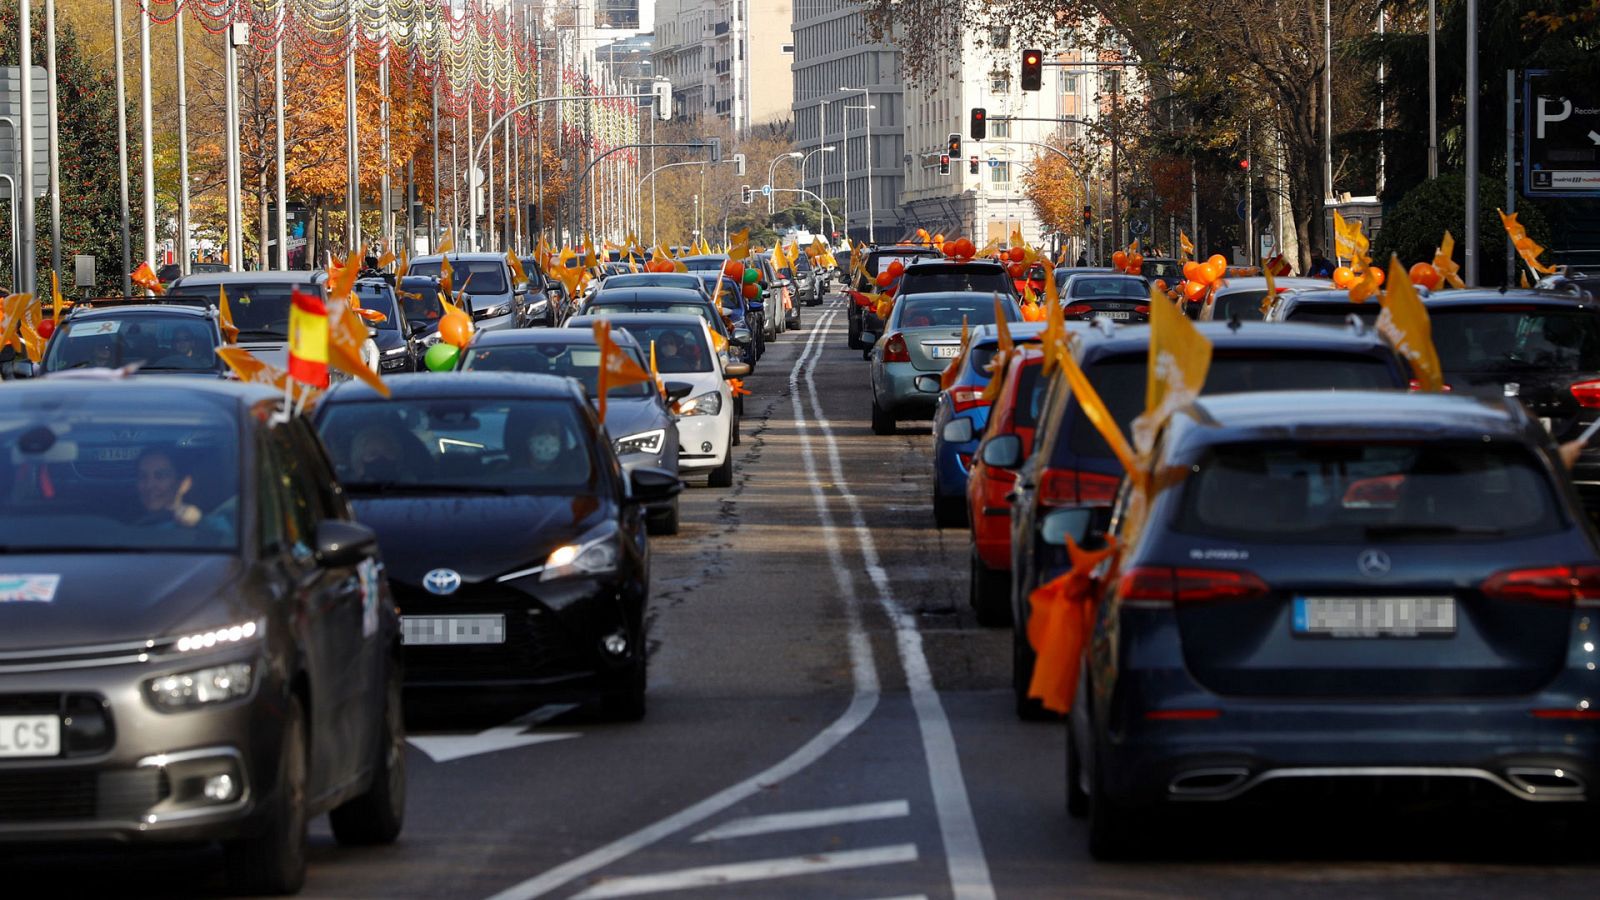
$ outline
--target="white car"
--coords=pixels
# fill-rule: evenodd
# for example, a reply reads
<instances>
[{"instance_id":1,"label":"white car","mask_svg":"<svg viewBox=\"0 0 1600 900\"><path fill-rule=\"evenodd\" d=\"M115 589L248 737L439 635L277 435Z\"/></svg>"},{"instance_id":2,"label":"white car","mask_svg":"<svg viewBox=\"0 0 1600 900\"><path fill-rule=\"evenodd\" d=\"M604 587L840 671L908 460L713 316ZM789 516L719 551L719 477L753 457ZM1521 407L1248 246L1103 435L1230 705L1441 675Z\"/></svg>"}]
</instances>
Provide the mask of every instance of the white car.
<instances>
[{"instance_id":1,"label":"white car","mask_svg":"<svg viewBox=\"0 0 1600 900\"><path fill-rule=\"evenodd\" d=\"M639 344L648 360L653 343L657 370L670 391L676 383L689 387L683 399L678 401L679 469L681 474L707 472L710 487L732 486L732 449L737 429L733 394L727 379L742 377L750 372L746 364L728 362L725 355L715 351L704 319L695 315L645 313L618 313L603 317L615 329L625 329ZM597 317L581 316L568 320L568 327L591 328Z\"/></svg>"}]
</instances>

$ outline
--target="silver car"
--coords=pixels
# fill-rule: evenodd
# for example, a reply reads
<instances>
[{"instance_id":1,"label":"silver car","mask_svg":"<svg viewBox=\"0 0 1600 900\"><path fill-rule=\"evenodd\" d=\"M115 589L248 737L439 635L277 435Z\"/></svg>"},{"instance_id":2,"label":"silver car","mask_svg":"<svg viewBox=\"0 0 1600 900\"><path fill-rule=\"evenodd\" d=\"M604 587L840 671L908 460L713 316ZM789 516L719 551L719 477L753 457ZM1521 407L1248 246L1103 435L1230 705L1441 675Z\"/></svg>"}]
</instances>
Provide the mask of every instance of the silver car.
<instances>
[{"instance_id":1,"label":"silver car","mask_svg":"<svg viewBox=\"0 0 1600 900\"><path fill-rule=\"evenodd\" d=\"M881 335L863 330L861 338L874 344L869 352L872 395L871 422L875 434L893 434L900 418L931 418L937 405L938 391L925 391L917 385L917 375L941 372L959 354L964 320L970 327L994 323L997 299L1007 322L1020 321L1021 311L1013 297L986 292L928 292L902 297L896 301Z\"/></svg>"},{"instance_id":2,"label":"silver car","mask_svg":"<svg viewBox=\"0 0 1600 900\"><path fill-rule=\"evenodd\" d=\"M549 320L548 298L541 292L530 293L527 282L515 282L504 254L480 252L448 254L452 272L452 288L456 296L453 300L471 313L476 331L489 331L525 327L536 321ZM441 278L443 256L434 255L419 257L411 261L405 275Z\"/></svg>"}]
</instances>

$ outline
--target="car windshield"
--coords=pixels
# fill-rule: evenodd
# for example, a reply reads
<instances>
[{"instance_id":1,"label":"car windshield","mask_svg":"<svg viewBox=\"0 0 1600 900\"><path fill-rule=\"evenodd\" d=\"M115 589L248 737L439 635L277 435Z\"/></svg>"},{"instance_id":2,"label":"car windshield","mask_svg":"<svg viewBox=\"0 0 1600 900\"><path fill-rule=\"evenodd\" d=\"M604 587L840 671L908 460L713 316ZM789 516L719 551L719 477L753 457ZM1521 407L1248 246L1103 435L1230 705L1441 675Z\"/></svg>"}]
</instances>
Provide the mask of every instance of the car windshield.
<instances>
[{"instance_id":1,"label":"car windshield","mask_svg":"<svg viewBox=\"0 0 1600 900\"><path fill-rule=\"evenodd\" d=\"M1186 533L1225 536L1268 542L1365 543L1373 541L1478 539L1545 534L1563 527L1547 476L1525 447L1501 443L1433 441L1424 442L1344 442L1244 443L1211 447L1186 480L1182 507L1175 528Z\"/></svg>"},{"instance_id":2,"label":"car windshield","mask_svg":"<svg viewBox=\"0 0 1600 900\"><path fill-rule=\"evenodd\" d=\"M970 327L994 323L995 302L992 295L964 295L960 296L914 296L904 297L895 303L895 328L906 328L938 326L954 326L958 328L965 322ZM1007 309L1007 321L1013 320L1009 309Z\"/></svg>"},{"instance_id":3,"label":"car windshield","mask_svg":"<svg viewBox=\"0 0 1600 900\"><path fill-rule=\"evenodd\" d=\"M137 363L144 372L176 371L211 372L220 370L220 362L215 353L217 338L210 321L185 315L166 315L130 312L65 321L49 344L43 366L46 372L98 367L114 368Z\"/></svg>"},{"instance_id":4,"label":"car windshield","mask_svg":"<svg viewBox=\"0 0 1600 900\"><path fill-rule=\"evenodd\" d=\"M1434 344L1443 370L1455 371L1534 370L1563 373L1600 371L1600 317L1591 312L1573 309L1507 304L1488 307L1461 309L1438 307L1429 309Z\"/></svg>"},{"instance_id":5,"label":"car windshield","mask_svg":"<svg viewBox=\"0 0 1600 900\"><path fill-rule=\"evenodd\" d=\"M239 428L232 400L199 392L129 392L81 386L70 389L15 391L0 397L0 546L7 552L48 551L217 551L237 548L239 513Z\"/></svg>"},{"instance_id":6,"label":"car windshield","mask_svg":"<svg viewBox=\"0 0 1600 900\"><path fill-rule=\"evenodd\" d=\"M504 294L509 291L507 265L503 259L481 260L464 260L451 258L453 289L472 295L487 295ZM410 264L407 274L412 275L441 278L442 272L440 260L414 262Z\"/></svg>"},{"instance_id":7,"label":"car windshield","mask_svg":"<svg viewBox=\"0 0 1600 900\"><path fill-rule=\"evenodd\" d=\"M1014 294L1016 289L1008 275L998 266L969 266L938 264L909 267L902 277L900 293L961 292L999 293L1005 295Z\"/></svg>"},{"instance_id":8,"label":"car windshield","mask_svg":"<svg viewBox=\"0 0 1600 900\"><path fill-rule=\"evenodd\" d=\"M600 352L592 340L582 340L569 343L545 343L498 346L469 346L463 355L461 370L486 371L503 371L557 375L574 378L582 383L587 394L592 397L597 394ZM655 388L647 383L632 383L624 386L609 388L608 397L648 397ZM642 367L648 368L647 361L633 348L625 349Z\"/></svg>"},{"instance_id":9,"label":"car windshield","mask_svg":"<svg viewBox=\"0 0 1600 900\"><path fill-rule=\"evenodd\" d=\"M1078 277L1072 279L1068 286L1068 299L1149 299L1149 289L1144 280L1130 277Z\"/></svg>"},{"instance_id":10,"label":"car windshield","mask_svg":"<svg viewBox=\"0 0 1600 900\"><path fill-rule=\"evenodd\" d=\"M1377 390L1397 388L1395 372L1381 357L1351 354L1323 354L1298 350L1216 351L1205 381L1203 393L1211 395L1272 390ZM1089 367L1087 374L1119 425L1127 432L1134 418L1145 410L1147 359L1141 354L1104 360ZM1076 404L1069 445L1075 454L1101 458L1113 455L1102 437Z\"/></svg>"},{"instance_id":11,"label":"car windshield","mask_svg":"<svg viewBox=\"0 0 1600 900\"><path fill-rule=\"evenodd\" d=\"M218 304L220 291L225 287L234 324L239 328L241 341L287 341L291 295L294 290L325 296L321 286L313 283L294 284L285 282L256 282L240 281L221 285L179 285L167 294L167 298L191 305L205 306Z\"/></svg>"},{"instance_id":12,"label":"car windshield","mask_svg":"<svg viewBox=\"0 0 1600 900\"><path fill-rule=\"evenodd\" d=\"M431 282L425 282L415 285L415 290L403 280L401 286L396 292L407 321L429 324L439 321L445 313L435 285Z\"/></svg>"},{"instance_id":13,"label":"car windshield","mask_svg":"<svg viewBox=\"0 0 1600 900\"><path fill-rule=\"evenodd\" d=\"M1242 321L1261 321L1264 317L1261 307L1262 300L1267 296L1267 289L1263 287L1258 289L1244 289L1232 291L1215 298L1211 319L1218 321L1227 321L1236 317Z\"/></svg>"},{"instance_id":14,"label":"car windshield","mask_svg":"<svg viewBox=\"0 0 1600 900\"><path fill-rule=\"evenodd\" d=\"M356 296L362 308L380 313L384 316L384 321L370 322L371 327L381 330L399 330L399 322L395 307L393 290L385 286L381 287L364 285L357 285L355 289Z\"/></svg>"},{"instance_id":15,"label":"car windshield","mask_svg":"<svg viewBox=\"0 0 1600 900\"><path fill-rule=\"evenodd\" d=\"M711 310L709 305L704 303L660 304L639 303L635 304L623 303L609 304L597 303L585 310L585 314L597 316L630 315L640 313L682 315L696 315L711 323Z\"/></svg>"},{"instance_id":16,"label":"car windshield","mask_svg":"<svg viewBox=\"0 0 1600 900\"><path fill-rule=\"evenodd\" d=\"M676 324L652 324L635 319L623 326L644 350L645 358L649 357L651 342L655 344L657 371L662 374L709 372L713 371L714 358L704 336L703 326Z\"/></svg>"},{"instance_id":17,"label":"car windshield","mask_svg":"<svg viewBox=\"0 0 1600 900\"><path fill-rule=\"evenodd\" d=\"M578 408L568 401L485 398L452 398L444 399L406 399L328 404L318 423L341 484L353 492L436 488L447 494L451 488L512 493L587 493L596 473L591 435Z\"/></svg>"},{"instance_id":18,"label":"car windshield","mask_svg":"<svg viewBox=\"0 0 1600 900\"><path fill-rule=\"evenodd\" d=\"M720 270L726 263L726 258L697 258L697 259L680 260L690 272Z\"/></svg>"},{"instance_id":19,"label":"car windshield","mask_svg":"<svg viewBox=\"0 0 1600 900\"><path fill-rule=\"evenodd\" d=\"M1166 280L1170 283L1183 278L1181 265L1176 260L1145 260L1142 265L1140 274L1149 279L1154 279L1158 278Z\"/></svg>"}]
</instances>

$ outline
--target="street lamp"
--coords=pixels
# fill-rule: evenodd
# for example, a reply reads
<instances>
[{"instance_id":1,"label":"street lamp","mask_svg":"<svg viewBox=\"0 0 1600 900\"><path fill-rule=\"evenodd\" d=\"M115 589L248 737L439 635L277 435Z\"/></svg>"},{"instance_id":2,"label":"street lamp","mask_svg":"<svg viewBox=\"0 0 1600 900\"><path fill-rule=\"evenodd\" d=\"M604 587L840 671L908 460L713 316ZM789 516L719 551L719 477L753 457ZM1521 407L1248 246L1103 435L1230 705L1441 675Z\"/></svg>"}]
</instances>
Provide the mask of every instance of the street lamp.
<instances>
[{"instance_id":1,"label":"street lamp","mask_svg":"<svg viewBox=\"0 0 1600 900\"><path fill-rule=\"evenodd\" d=\"M872 139L870 111L876 108L870 102L870 88L843 87L839 90L848 93L860 92L863 96L861 105L845 106L845 135L848 142L848 111L852 109L864 110L866 154L866 187L868 198L868 233L869 243L875 243L875 214L872 187ZM848 208L846 214L848 232ZM848 185L848 172L846 172L846 182Z\"/></svg>"},{"instance_id":2,"label":"street lamp","mask_svg":"<svg viewBox=\"0 0 1600 900\"><path fill-rule=\"evenodd\" d=\"M768 198L769 216L773 214L774 208L773 195L771 191L775 175L775 166L785 158L801 159L804 155L799 151L792 151L775 157L769 164L769 175L766 183L768 190L767 194Z\"/></svg>"},{"instance_id":3,"label":"street lamp","mask_svg":"<svg viewBox=\"0 0 1600 900\"><path fill-rule=\"evenodd\" d=\"M802 159L800 166L801 179L803 188L805 177L805 168L812 155L822 152L830 153L835 151L835 145L824 145L809 151ZM823 189L822 174L819 170L819 184L817 193L819 200L818 221L819 231L823 226L823 215L821 198Z\"/></svg>"}]
</instances>

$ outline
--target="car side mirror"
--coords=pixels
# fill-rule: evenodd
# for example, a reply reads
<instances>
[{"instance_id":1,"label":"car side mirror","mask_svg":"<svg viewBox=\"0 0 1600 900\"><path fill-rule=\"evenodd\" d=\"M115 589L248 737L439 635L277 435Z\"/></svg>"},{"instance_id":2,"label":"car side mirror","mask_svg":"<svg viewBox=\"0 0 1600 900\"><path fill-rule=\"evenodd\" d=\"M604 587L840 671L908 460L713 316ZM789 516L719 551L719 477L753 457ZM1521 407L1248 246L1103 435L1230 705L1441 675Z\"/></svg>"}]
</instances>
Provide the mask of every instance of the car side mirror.
<instances>
[{"instance_id":1,"label":"car side mirror","mask_svg":"<svg viewBox=\"0 0 1600 900\"><path fill-rule=\"evenodd\" d=\"M515 294L522 295L526 294L529 288L528 282L524 281L515 283L513 290Z\"/></svg>"},{"instance_id":2,"label":"car side mirror","mask_svg":"<svg viewBox=\"0 0 1600 900\"><path fill-rule=\"evenodd\" d=\"M1065 544L1066 537L1071 537L1082 549L1097 549L1104 546L1107 532L1110 523L1111 507L1106 506L1065 508L1053 510L1042 519L1039 525L1041 540L1048 546L1060 546Z\"/></svg>"},{"instance_id":3,"label":"car side mirror","mask_svg":"<svg viewBox=\"0 0 1600 900\"><path fill-rule=\"evenodd\" d=\"M670 402L680 400L692 393L694 389L693 385L689 383L678 381L669 381L665 383L665 393L666 399Z\"/></svg>"},{"instance_id":4,"label":"car side mirror","mask_svg":"<svg viewBox=\"0 0 1600 900\"><path fill-rule=\"evenodd\" d=\"M915 389L922 393L939 394L942 390L942 384L940 376L931 374L917 375L913 382ZM962 419L962 421L969 421L970 425L970 420Z\"/></svg>"},{"instance_id":5,"label":"car side mirror","mask_svg":"<svg viewBox=\"0 0 1600 900\"><path fill-rule=\"evenodd\" d=\"M733 341L737 343L749 343L752 339L752 335L749 329L741 326L734 329L732 337Z\"/></svg>"},{"instance_id":6,"label":"car side mirror","mask_svg":"<svg viewBox=\"0 0 1600 900\"><path fill-rule=\"evenodd\" d=\"M317 560L323 567L334 568L354 566L375 553L378 547L377 535L371 528L358 523L334 519L321 521L317 528L315 554Z\"/></svg>"},{"instance_id":7,"label":"car side mirror","mask_svg":"<svg viewBox=\"0 0 1600 900\"><path fill-rule=\"evenodd\" d=\"M751 371L750 367L747 363L739 362L731 362L724 365L724 374L729 377L740 378L747 376Z\"/></svg>"},{"instance_id":8,"label":"car side mirror","mask_svg":"<svg viewBox=\"0 0 1600 900\"><path fill-rule=\"evenodd\" d=\"M629 495L626 501L634 503L652 503L667 500L677 495L682 491L683 485L677 475L666 470L652 467L638 467L629 472Z\"/></svg>"},{"instance_id":9,"label":"car side mirror","mask_svg":"<svg viewBox=\"0 0 1600 900\"><path fill-rule=\"evenodd\" d=\"M405 337L409 339L413 338L422 333L426 327L425 323L417 320L405 320L403 327Z\"/></svg>"},{"instance_id":10,"label":"car side mirror","mask_svg":"<svg viewBox=\"0 0 1600 900\"><path fill-rule=\"evenodd\" d=\"M948 443L965 443L971 441L974 436L973 422L969 417L961 416L952 419L946 423L941 432L942 440Z\"/></svg>"},{"instance_id":11,"label":"car side mirror","mask_svg":"<svg viewBox=\"0 0 1600 900\"><path fill-rule=\"evenodd\" d=\"M980 456L983 463L990 467L1009 470L1017 468L1022 462L1022 450L1020 436L1013 434L995 435L984 444Z\"/></svg>"},{"instance_id":12,"label":"car side mirror","mask_svg":"<svg viewBox=\"0 0 1600 900\"><path fill-rule=\"evenodd\" d=\"M764 303L759 300L750 300L748 303L748 309L753 312L764 312Z\"/></svg>"}]
</instances>

